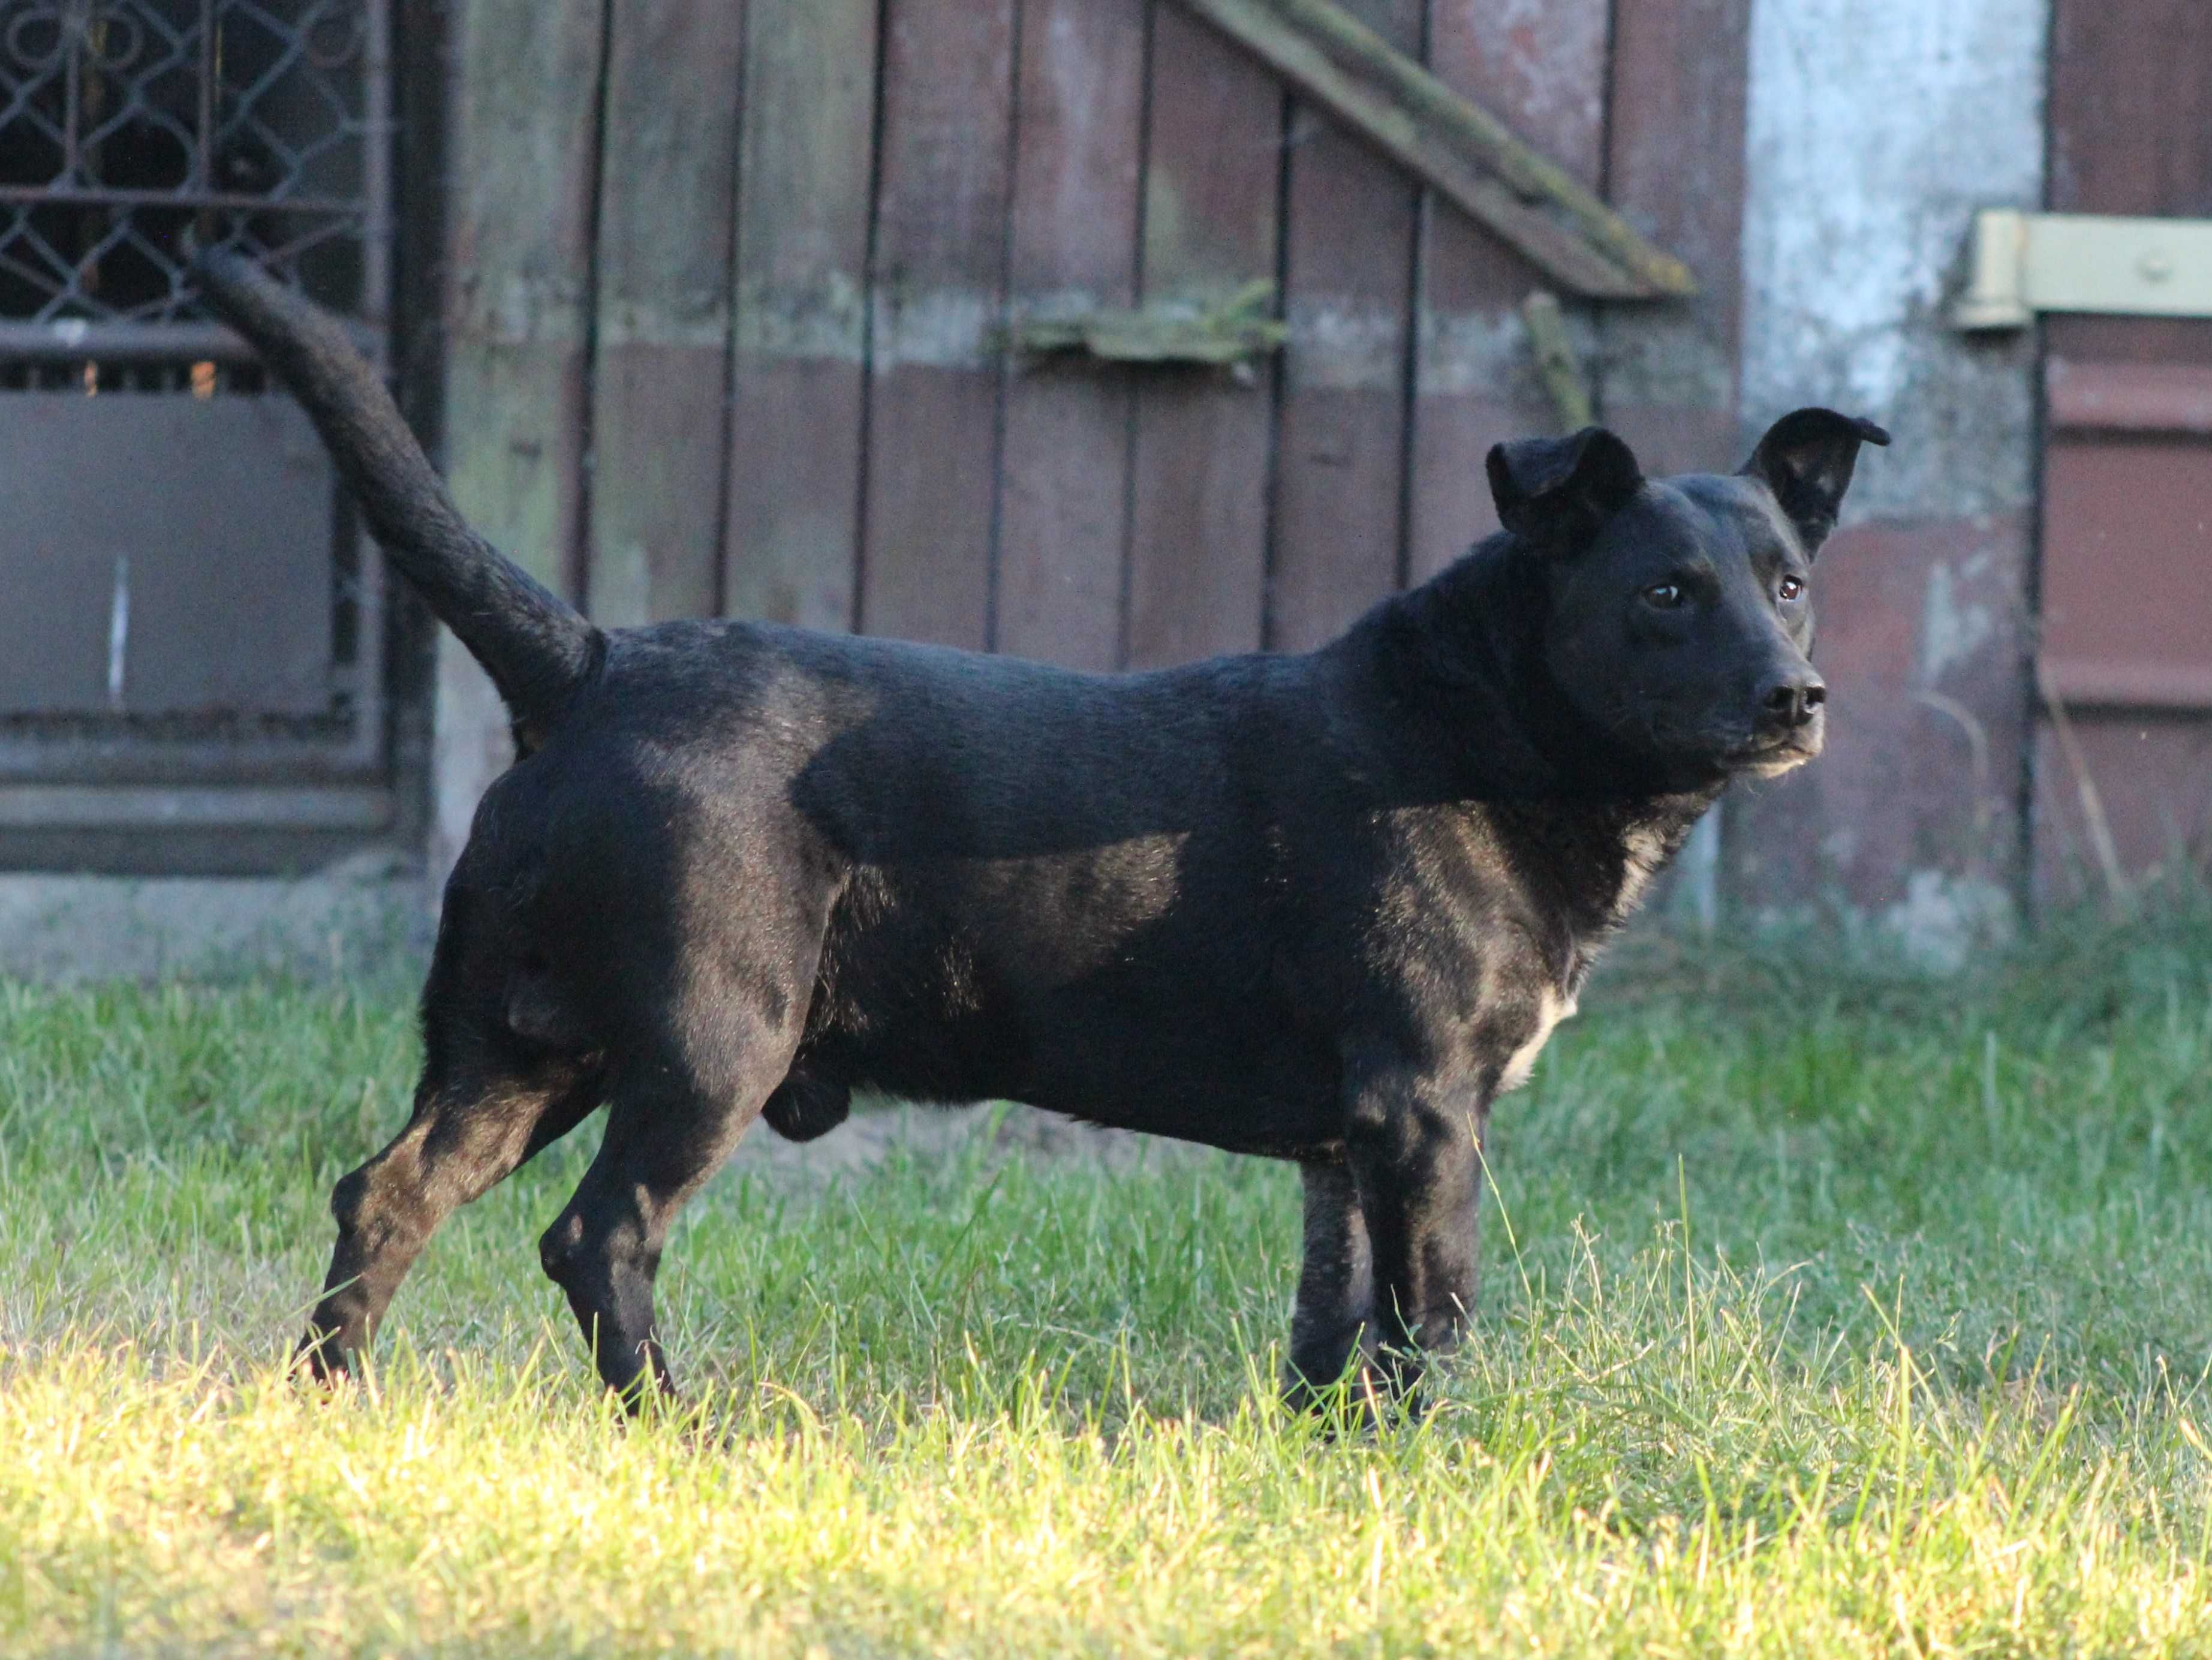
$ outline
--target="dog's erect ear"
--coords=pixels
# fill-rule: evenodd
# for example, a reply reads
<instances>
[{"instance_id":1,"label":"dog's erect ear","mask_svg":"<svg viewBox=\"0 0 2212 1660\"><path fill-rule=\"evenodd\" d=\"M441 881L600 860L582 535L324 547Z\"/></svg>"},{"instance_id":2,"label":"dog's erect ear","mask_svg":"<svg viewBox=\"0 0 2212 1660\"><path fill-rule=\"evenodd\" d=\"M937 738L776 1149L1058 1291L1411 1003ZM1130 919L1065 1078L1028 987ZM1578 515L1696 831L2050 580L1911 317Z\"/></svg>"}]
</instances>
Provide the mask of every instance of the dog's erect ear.
<instances>
[{"instance_id":1,"label":"dog's erect ear","mask_svg":"<svg viewBox=\"0 0 2212 1660\"><path fill-rule=\"evenodd\" d=\"M1815 551L1833 529L1863 441L1887 447L1890 434L1869 420L1845 416L1825 408L1808 407L1783 417L1765 433L1741 473L1765 482L1796 530L1808 555Z\"/></svg>"},{"instance_id":2,"label":"dog's erect ear","mask_svg":"<svg viewBox=\"0 0 2212 1660\"><path fill-rule=\"evenodd\" d=\"M1644 481L1640 468L1630 447L1616 435L1601 427L1588 427L1568 437L1525 440L1494 446L1486 457L1486 470L1500 522L1510 532L1540 547L1563 550L1584 543L1632 497Z\"/></svg>"}]
</instances>

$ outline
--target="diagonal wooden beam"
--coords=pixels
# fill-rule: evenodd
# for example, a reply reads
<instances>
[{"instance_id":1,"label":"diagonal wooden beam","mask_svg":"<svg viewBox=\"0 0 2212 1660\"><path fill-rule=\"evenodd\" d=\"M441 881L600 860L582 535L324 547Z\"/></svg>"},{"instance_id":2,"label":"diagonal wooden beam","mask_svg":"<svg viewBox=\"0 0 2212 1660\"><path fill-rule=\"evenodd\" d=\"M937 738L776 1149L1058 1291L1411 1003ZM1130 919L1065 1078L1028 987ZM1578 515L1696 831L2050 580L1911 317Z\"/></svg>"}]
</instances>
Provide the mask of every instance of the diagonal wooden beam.
<instances>
[{"instance_id":1,"label":"diagonal wooden beam","mask_svg":"<svg viewBox=\"0 0 2212 1660\"><path fill-rule=\"evenodd\" d=\"M1650 299L1693 295L1697 281L1685 263L1649 242L1565 170L1515 137L1502 121L1441 82L1328 0L1178 0L1180 3L1244 48L1387 155L1508 241L1555 282L1576 293L1596 297Z\"/></svg>"},{"instance_id":2,"label":"diagonal wooden beam","mask_svg":"<svg viewBox=\"0 0 2212 1660\"><path fill-rule=\"evenodd\" d=\"M1546 290L1532 291L1522 302L1522 315L1539 374L1553 402L1559 432L1570 434L1592 423L1595 419L1592 401L1556 297Z\"/></svg>"}]
</instances>

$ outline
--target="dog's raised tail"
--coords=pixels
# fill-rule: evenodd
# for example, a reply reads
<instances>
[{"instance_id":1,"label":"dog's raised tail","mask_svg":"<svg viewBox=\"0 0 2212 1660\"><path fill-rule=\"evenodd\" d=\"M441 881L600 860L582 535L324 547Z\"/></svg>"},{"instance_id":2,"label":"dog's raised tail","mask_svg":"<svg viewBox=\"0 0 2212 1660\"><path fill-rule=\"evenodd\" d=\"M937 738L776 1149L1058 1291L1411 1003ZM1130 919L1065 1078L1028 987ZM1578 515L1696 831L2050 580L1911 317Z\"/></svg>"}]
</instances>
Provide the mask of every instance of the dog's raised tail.
<instances>
[{"instance_id":1,"label":"dog's raised tail","mask_svg":"<svg viewBox=\"0 0 2212 1660\"><path fill-rule=\"evenodd\" d=\"M598 668L604 654L604 638L592 623L490 545L466 523L371 365L362 356L337 320L240 255L211 248L198 254L193 267L215 310L252 343L271 371L306 410L389 558L489 673L521 733L550 721Z\"/></svg>"}]
</instances>

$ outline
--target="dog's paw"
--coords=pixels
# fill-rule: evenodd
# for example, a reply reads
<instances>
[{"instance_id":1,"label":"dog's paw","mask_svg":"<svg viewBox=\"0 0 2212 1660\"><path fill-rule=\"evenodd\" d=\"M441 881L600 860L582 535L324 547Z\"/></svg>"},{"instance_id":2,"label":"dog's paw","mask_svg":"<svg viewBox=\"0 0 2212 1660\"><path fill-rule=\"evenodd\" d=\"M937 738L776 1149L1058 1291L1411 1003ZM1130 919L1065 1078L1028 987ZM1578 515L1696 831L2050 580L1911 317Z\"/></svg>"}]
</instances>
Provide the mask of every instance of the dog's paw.
<instances>
[{"instance_id":1,"label":"dog's paw","mask_svg":"<svg viewBox=\"0 0 2212 1660\"><path fill-rule=\"evenodd\" d=\"M1285 1409L1315 1424L1326 1439L1372 1434L1403 1416L1407 1401L1392 1388L1389 1377L1364 1358L1328 1383L1311 1381L1293 1366L1288 1370L1280 1395Z\"/></svg>"},{"instance_id":2,"label":"dog's paw","mask_svg":"<svg viewBox=\"0 0 2212 1660\"><path fill-rule=\"evenodd\" d=\"M291 1354L288 1370L293 1379L313 1387L323 1397L331 1398L354 1386L357 1381L351 1357L339 1346L338 1334L309 1329Z\"/></svg>"}]
</instances>

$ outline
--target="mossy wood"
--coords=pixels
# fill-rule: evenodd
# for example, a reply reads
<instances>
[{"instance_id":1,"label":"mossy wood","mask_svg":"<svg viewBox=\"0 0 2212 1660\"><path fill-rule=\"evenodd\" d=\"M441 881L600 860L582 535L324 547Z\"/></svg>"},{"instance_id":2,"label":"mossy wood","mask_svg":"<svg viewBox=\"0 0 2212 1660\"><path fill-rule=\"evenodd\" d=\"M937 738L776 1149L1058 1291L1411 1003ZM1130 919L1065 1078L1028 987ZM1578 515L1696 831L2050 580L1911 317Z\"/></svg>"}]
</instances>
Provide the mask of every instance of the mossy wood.
<instances>
[{"instance_id":1,"label":"mossy wood","mask_svg":"<svg viewBox=\"0 0 2212 1660\"><path fill-rule=\"evenodd\" d=\"M1561 433L1572 433L1594 423L1594 404L1567 330L1558 297L1540 289L1528 294L1521 308L1538 373L1553 404Z\"/></svg>"},{"instance_id":2,"label":"mossy wood","mask_svg":"<svg viewBox=\"0 0 2212 1660\"><path fill-rule=\"evenodd\" d=\"M1135 308L1106 307L1070 315L1027 318L1013 328L1013 342L1023 351L1040 355L1080 352L1106 362L1226 367L1262 357L1281 348L1288 329L1273 315L1273 284L1263 279L1247 286L1219 305L1202 307L1170 302Z\"/></svg>"},{"instance_id":3,"label":"mossy wood","mask_svg":"<svg viewBox=\"0 0 2212 1660\"><path fill-rule=\"evenodd\" d=\"M1328 0L1179 0L1183 6L1218 29L1406 168L1507 240L1556 283L1577 294L1605 298L1650 299L1694 295L1697 281L1685 263L1649 242L1565 170L1518 139L1495 116L1455 92Z\"/></svg>"}]
</instances>

